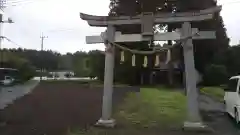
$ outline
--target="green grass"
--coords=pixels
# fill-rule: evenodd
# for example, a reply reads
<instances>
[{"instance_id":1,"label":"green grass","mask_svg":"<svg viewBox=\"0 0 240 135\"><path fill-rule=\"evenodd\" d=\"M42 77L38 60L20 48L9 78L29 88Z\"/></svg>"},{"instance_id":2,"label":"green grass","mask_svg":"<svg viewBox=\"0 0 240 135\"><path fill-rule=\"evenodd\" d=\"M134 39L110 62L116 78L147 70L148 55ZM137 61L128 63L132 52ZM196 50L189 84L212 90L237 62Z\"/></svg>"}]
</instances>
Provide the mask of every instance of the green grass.
<instances>
[{"instance_id":1,"label":"green grass","mask_svg":"<svg viewBox=\"0 0 240 135\"><path fill-rule=\"evenodd\" d=\"M153 131L161 129L167 129L172 128L181 127L185 119L186 111L186 99L184 95L179 92L172 90L168 89L160 89L162 90L155 89L143 88L139 94L140 95L136 95L136 93L130 93L126 98L122 104L113 112L115 112L113 116L116 120L118 125L122 129L117 128L108 130L104 129L94 128L91 129L86 132L74 132L78 134L70 134L73 135L78 135L82 134L87 135L95 135L104 133L105 134L119 134L119 133L127 135L138 134L142 132L140 131ZM147 134L151 134L149 133L147 132Z\"/></svg>"},{"instance_id":2,"label":"green grass","mask_svg":"<svg viewBox=\"0 0 240 135\"><path fill-rule=\"evenodd\" d=\"M119 121L119 123L127 126L128 127L133 126L131 127L151 128L167 126L175 124L182 124L182 120L184 119L186 101L184 96L181 93L177 92L172 92L172 90L162 90L143 88L145 89L141 89L141 92L139 96L135 96L137 95L132 93L128 95L128 96L125 100L125 102L119 109L115 116Z\"/></svg>"},{"instance_id":3,"label":"green grass","mask_svg":"<svg viewBox=\"0 0 240 135\"><path fill-rule=\"evenodd\" d=\"M201 89L201 92L214 98L222 102L224 99L224 90L222 88L216 87L205 87Z\"/></svg>"}]
</instances>

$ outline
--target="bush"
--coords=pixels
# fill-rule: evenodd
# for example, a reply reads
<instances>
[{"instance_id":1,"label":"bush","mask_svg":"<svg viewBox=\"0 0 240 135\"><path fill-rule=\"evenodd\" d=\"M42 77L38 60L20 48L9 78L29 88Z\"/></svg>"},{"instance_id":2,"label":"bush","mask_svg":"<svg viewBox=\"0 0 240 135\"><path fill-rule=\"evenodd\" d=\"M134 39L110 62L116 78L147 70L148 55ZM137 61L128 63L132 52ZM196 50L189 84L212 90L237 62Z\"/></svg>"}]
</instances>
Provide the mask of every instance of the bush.
<instances>
[{"instance_id":1,"label":"bush","mask_svg":"<svg viewBox=\"0 0 240 135\"><path fill-rule=\"evenodd\" d=\"M31 64L25 63L21 65L22 66L18 68L20 76L21 77L19 77L21 81L27 81L34 77L36 74L35 68L30 65Z\"/></svg>"},{"instance_id":2,"label":"bush","mask_svg":"<svg viewBox=\"0 0 240 135\"><path fill-rule=\"evenodd\" d=\"M204 76L203 75L204 84L208 86L217 86L221 84L223 84L227 81L228 77L228 75L226 67L224 65L220 65L210 64L212 65L208 65L205 69Z\"/></svg>"}]
</instances>

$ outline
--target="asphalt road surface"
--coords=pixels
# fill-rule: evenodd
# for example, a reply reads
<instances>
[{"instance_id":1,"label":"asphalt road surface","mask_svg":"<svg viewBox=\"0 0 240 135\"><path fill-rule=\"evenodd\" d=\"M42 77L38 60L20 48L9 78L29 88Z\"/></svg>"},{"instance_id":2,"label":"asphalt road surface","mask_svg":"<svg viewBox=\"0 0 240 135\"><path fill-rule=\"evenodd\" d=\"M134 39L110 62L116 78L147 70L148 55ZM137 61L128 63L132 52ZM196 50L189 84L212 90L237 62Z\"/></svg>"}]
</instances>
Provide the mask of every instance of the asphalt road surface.
<instances>
[{"instance_id":1,"label":"asphalt road surface","mask_svg":"<svg viewBox=\"0 0 240 135\"><path fill-rule=\"evenodd\" d=\"M205 95L201 95L200 98L200 107L202 111L202 117L205 123L209 125L215 132L216 135L240 135L240 128L235 124L233 119L224 112L224 104L214 100Z\"/></svg>"},{"instance_id":2,"label":"asphalt road surface","mask_svg":"<svg viewBox=\"0 0 240 135\"><path fill-rule=\"evenodd\" d=\"M2 87L0 90L0 109L4 109L8 105L12 103L13 103L13 101L29 93L38 85L39 81L33 80L30 81L24 84L20 85L13 86L9 87Z\"/></svg>"}]
</instances>

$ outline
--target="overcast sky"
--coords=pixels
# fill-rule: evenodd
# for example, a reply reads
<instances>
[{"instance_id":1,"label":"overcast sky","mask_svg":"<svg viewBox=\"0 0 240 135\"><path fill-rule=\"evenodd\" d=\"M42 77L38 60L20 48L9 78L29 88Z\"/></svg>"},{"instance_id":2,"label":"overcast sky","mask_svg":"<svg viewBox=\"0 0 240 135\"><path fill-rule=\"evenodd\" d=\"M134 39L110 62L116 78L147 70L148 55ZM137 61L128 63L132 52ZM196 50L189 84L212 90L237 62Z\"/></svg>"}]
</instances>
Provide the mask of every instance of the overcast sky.
<instances>
[{"instance_id":1,"label":"overcast sky","mask_svg":"<svg viewBox=\"0 0 240 135\"><path fill-rule=\"evenodd\" d=\"M14 20L15 24L4 24L3 29L3 35L9 38L14 42L18 44L18 46L5 40L4 39L3 46L7 48L18 47L22 47L32 49L40 49L41 44L40 40L40 36L43 31L45 36L48 36L48 38L44 40L44 49L56 51L61 53L72 52L81 51L79 50L88 51L93 49L97 49L104 50L104 45L100 44L85 45L85 36L90 35L95 35L105 30L103 29L105 28L89 27L86 22L82 21L79 16L80 12L97 15L107 15L109 11L109 0L50 0L7 0L7 6L4 10L4 19L10 17ZM240 34L237 33L240 31L240 17L237 17L236 13L240 13L240 0L219 0L219 4L223 4L223 9L221 13L223 17L227 30L228 35L231 39L231 45L238 44L240 39ZM10 6L15 4L17 6Z\"/></svg>"}]
</instances>

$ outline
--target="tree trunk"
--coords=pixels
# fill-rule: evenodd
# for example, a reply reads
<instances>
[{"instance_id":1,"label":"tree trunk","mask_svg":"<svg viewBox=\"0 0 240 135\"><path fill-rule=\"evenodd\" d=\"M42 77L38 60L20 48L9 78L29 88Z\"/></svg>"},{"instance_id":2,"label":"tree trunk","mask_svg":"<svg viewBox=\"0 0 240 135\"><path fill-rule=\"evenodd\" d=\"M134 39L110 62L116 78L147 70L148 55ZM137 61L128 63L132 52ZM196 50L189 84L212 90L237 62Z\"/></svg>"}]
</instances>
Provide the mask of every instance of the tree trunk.
<instances>
[{"instance_id":1,"label":"tree trunk","mask_svg":"<svg viewBox=\"0 0 240 135\"><path fill-rule=\"evenodd\" d=\"M148 84L153 85L153 74L154 73L150 72L149 77L150 83Z\"/></svg>"},{"instance_id":2,"label":"tree trunk","mask_svg":"<svg viewBox=\"0 0 240 135\"><path fill-rule=\"evenodd\" d=\"M145 84L144 83L144 77L142 72L141 74L141 85Z\"/></svg>"},{"instance_id":3,"label":"tree trunk","mask_svg":"<svg viewBox=\"0 0 240 135\"><path fill-rule=\"evenodd\" d=\"M172 58L172 52L170 49L171 53L171 58L168 64L168 82L170 86L173 86L174 82L174 73L173 75L174 70ZM168 25L168 32L172 32L171 26L170 28ZM172 45L172 41L170 40L168 40L168 45Z\"/></svg>"}]
</instances>

